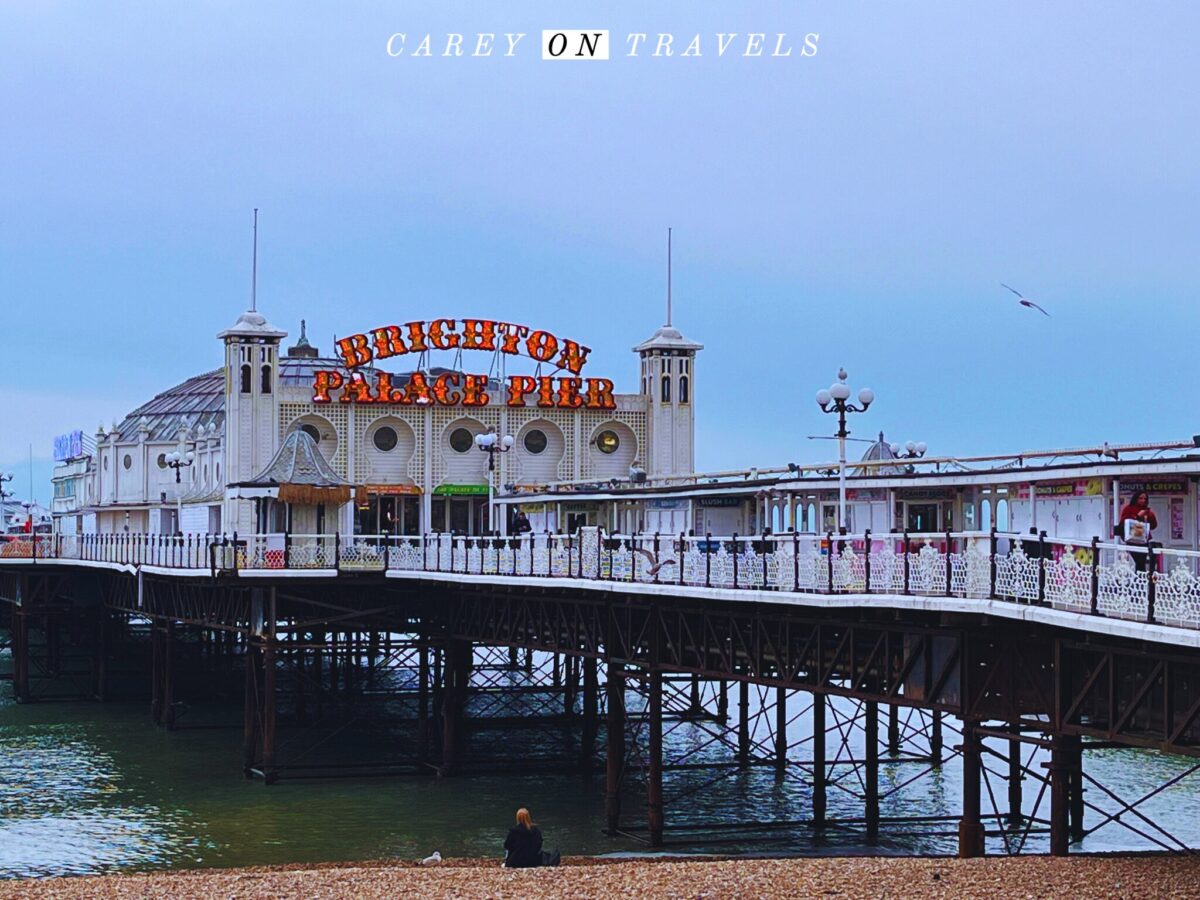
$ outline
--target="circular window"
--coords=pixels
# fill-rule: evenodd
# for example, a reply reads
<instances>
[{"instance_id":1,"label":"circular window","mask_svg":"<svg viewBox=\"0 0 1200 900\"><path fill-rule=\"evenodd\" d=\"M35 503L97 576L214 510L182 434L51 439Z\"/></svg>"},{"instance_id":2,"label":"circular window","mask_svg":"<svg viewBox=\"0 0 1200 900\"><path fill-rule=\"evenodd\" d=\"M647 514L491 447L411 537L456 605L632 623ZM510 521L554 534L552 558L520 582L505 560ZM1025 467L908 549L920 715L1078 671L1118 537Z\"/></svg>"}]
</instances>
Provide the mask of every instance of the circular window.
<instances>
[{"instance_id":1,"label":"circular window","mask_svg":"<svg viewBox=\"0 0 1200 900\"><path fill-rule=\"evenodd\" d=\"M605 430L598 435L596 441L596 445L601 452L607 454L612 454L620 447L620 440L617 434L611 430Z\"/></svg>"},{"instance_id":2,"label":"circular window","mask_svg":"<svg viewBox=\"0 0 1200 900\"><path fill-rule=\"evenodd\" d=\"M166 454L164 453L160 453L157 458L157 464L160 469L164 469L167 467Z\"/></svg>"},{"instance_id":3,"label":"circular window","mask_svg":"<svg viewBox=\"0 0 1200 900\"><path fill-rule=\"evenodd\" d=\"M393 450L396 446L398 442L398 437L395 429L389 426L381 426L374 431L373 438L374 445L379 451L386 452Z\"/></svg>"},{"instance_id":4,"label":"circular window","mask_svg":"<svg viewBox=\"0 0 1200 900\"><path fill-rule=\"evenodd\" d=\"M474 443L474 438L470 431L465 428L457 428L451 434L449 438L449 442L452 449L460 453L465 453L469 451Z\"/></svg>"},{"instance_id":5,"label":"circular window","mask_svg":"<svg viewBox=\"0 0 1200 900\"><path fill-rule=\"evenodd\" d=\"M316 443L320 443L320 434L317 428L313 425L309 423L305 423L300 426L300 430L306 434Z\"/></svg>"},{"instance_id":6,"label":"circular window","mask_svg":"<svg viewBox=\"0 0 1200 900\"><path fill-rule=\"evenodd\" d=\"M527 432L523 439L523 445L528 452L532 454L539 454L545 451L547 444L547 437L545 433L538 429L534 429Z\"/></svg>"},{"instance_id":7,"label":"circular window","mask_svg":"<svg viewBox=\"0 0 1200 900\"><path fill-rule=\"evenodd\" d=\"M131 469L133 462L131 455L125 454L122 462L124 469L128 470Z\"/></svg>"}]
</instances>

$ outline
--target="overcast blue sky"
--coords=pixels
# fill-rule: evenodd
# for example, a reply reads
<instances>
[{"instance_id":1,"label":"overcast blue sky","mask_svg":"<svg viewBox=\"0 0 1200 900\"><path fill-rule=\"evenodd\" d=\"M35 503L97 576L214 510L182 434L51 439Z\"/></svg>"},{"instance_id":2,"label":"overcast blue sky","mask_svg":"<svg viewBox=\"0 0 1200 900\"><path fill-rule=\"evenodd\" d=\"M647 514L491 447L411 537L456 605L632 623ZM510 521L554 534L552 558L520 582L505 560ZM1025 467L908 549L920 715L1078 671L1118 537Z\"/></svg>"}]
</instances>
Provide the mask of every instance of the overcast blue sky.
<instances>
[{"instance_id":1,"label":"overcast blue sky","mask_svg":"<svg viewBox=\"0 0 1200 900\"><path fill-rule=\"evenodd\" d=\"M1193 2L874 0L766 2L354 2L7 2L0 6L0 103L7 128L0 144L0 327L8 370L0 391L0 469L22 468L31 443L42 479L54 433L109 422L164 387L221 363L215 334L248 305L251 208L260 207L259 307L274 323L296 333L301 316L323 350L332 335L420 317L476 315L529 322L592 345L589 369L632 391L638 370L630 349L663 321L665 227L675 227L676 325L707 346L696 369L698 465L708 469L826 458L831 448L804 438L831 429L811 399L842 364L879 399L854 432L928 441L932 453L962 454L1188 436L1200 429L1194 398L1200 118L1196 113L1200 5ZM555 27L610 28L618 42L610 63L543 63L531 42L516 59L389 59L383 49L392 32L529 32ZM816 58L715 58L716 32L820 33ZM701 59L621 58L628 31L703 36ZM1052 319L1018 307L998 282L1014 284L1051 310Z\"/></svg>"}]
</instances>

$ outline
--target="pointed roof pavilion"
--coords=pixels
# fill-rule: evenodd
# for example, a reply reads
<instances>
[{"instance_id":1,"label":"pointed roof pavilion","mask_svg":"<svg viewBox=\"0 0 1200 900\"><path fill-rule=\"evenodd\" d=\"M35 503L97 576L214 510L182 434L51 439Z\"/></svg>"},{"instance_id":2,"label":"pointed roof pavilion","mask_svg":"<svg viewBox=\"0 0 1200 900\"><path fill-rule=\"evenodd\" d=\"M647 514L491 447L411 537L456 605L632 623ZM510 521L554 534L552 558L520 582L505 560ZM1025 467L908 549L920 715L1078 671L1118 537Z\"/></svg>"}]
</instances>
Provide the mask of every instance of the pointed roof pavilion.
<instances>
[{"instance_id":1,"label":"pointed roof pavilion","mask_svg":"<svg viewBox=\"0 0 1200 900\"><path fill-rule=\"evenodd\" d=\"M349 501L355 491L352 483L338 475L321 453L311 436L301 429L296 429L287 436L270 462L259 475L250 480L231 485L229 495L233 499L275 498L282 502L312 505L321 504L341 504Z\"/></svg>"}]
</instances>

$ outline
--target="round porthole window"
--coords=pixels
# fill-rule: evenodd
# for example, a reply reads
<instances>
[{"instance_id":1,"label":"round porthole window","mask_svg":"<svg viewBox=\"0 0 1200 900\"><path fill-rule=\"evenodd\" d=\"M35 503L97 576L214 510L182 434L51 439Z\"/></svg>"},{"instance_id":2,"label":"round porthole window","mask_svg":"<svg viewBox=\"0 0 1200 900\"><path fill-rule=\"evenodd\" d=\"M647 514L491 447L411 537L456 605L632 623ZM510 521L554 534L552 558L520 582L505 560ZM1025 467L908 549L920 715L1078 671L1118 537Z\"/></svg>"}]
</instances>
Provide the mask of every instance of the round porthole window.
<instances>
[{"instance_id":1,"label":"round porthole window","mask_svg":"<svg viewBox=\"0 0 1200 900\"><path fill-rule=\"evenodd\" d=\"M548 442L546 434L539 429L534 429L527 432L523 439L523 443L525 450L531 454L540 454L545 451Z\"/></svg>"},{"instance_id":2,"label":"round porthole window","mask_svg":"<svg viewBox=\"0 0 1200 900\"><path fill-rule=\"evenodd\" d=\"M124 469L128 470L131 469L133 462L131 455L125 454L122 462Z\"/></svg>"},{"instance_id":3,"label":"round porthole window","mask_svg":"<svg viewBox=\"0 0 1200 900\"><path fill-rule=\"evenodd\" d=\"M167 467L166 457L166 453L160 453L157 458L157 462L158 468L163 469Z\"/></svg>"},{"instance_id":4,"label":"round porthole window","mask_svg":"<svg viewBox=\"0 0 1200 900\"><path fill-rule=\"evenodd\" d=\"M596 445L602 453L609 454L616 452L620 445L620 440L617 434L611 430L605 430L598 435L596 441Z\"/></svg>"},{"instance_id":5,"label":"round porthole window","mask_svg":"<svg viewBox=\"0 0 1200 900\"><path fill-rule=\"evenodd\" d=\"M373 442L375 447L382 452L388 452L394 449L397 445L398 441L398 437L395 429L389 426L383 426L376 429L373 435Z\"/></svg>"},{"instance_id":6,"label":"round porthole window","mask_svg":"<svg viewBox=\"0 0 1200 900\"><path fill-rule=\"evenodd\" d=\"M305 423L300 426L300 430L302 431L310 437L314 443L320 443L320 434L317 428L310 423Z\"/></svg>"},{"instance_id":7,"label":"round porthole window","mask_svg":"<svg viewBox=\"0 0 1200 900\"><path fill-rule=\"evenodd\" d=\"M459 453L465 453L469 451L474 444L474 437L468 429L464 428L457 428L451 434L449 438L449 442L452 449Z\"/></svg>"}]
</instances>

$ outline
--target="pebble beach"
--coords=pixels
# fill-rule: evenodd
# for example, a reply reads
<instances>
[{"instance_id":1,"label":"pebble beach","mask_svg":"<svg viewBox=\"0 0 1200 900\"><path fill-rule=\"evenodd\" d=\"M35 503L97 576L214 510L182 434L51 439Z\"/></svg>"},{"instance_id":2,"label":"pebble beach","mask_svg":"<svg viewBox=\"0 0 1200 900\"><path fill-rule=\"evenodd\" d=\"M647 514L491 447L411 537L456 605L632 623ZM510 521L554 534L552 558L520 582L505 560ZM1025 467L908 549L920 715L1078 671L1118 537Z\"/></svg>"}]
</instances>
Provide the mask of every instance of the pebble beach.
<instances>
[{"instance_id":1,"label":"pebble beach","mask_svg":"<svg viewBox=\"0 0 1200 900\"><path fill-rule=\"evenodd\" d=\"M392 898L396 897L509 898L631 898L888 897L1012 897L1131 898L1200 897L1200 858L1172 856L1037 857L972 859L867 857L711 860L630 860L566 859L560 868L507 871L491 860L447 860L435 866L390 862L304 867L177 871L0 882L0 898Z\"/></svg>"}]
</instances>

